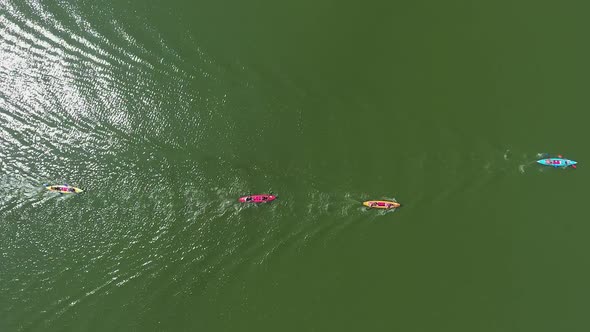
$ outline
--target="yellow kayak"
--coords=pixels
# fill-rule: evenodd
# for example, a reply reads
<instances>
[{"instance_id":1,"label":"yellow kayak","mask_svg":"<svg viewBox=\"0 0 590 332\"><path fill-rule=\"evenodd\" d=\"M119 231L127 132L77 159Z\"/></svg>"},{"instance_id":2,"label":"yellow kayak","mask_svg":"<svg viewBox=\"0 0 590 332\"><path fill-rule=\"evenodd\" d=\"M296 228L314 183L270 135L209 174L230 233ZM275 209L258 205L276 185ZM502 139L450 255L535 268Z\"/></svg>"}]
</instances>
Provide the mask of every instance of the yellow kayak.
<instances>
[{"instance_id":1,"label":"yellow kayak","mask_svg":"<svg viewBox=\"0 0 590 332\"><path fill-rule=\"evenodd\" d=\"M56 185L52 186L46 186L46 187L49 191L62 193L63 194L77 194L82 192L84 191L80 189L75 187L64 185Z\"/></svg>"},{"instance_id":2,"label":"yellow kayak","mask_svg":"<svg viewBox=\"0 0 590 332\"><path fill-rule=\"evenodd\" d=\"M370 208L385 209L391 209L396 208L401 206L402 205L397 202L393 201L375 200L370 200L372 201L367 201L363 202L363 205Z\"/></svg>"}]
</instances>

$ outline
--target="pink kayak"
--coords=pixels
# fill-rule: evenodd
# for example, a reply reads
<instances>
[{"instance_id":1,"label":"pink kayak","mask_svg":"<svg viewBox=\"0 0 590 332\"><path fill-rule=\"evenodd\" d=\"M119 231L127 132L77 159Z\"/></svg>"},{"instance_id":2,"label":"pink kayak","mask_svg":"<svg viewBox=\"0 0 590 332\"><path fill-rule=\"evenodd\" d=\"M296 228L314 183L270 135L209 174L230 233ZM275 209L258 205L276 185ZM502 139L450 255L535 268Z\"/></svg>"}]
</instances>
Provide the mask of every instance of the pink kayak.
<instances>
[{"instance_id":1,"label":"pink kayak","mask_svg":"<svg viewBox=\"0 0 590 332\"><path fill-rule=\"evenodd\" d=\"M245 203L258 203L269 202L275 200L277 197L275 195L263 194L259 194L257 195L253 195L241 197L237 200L240 202Z\"/></svg>"}]
</instances>

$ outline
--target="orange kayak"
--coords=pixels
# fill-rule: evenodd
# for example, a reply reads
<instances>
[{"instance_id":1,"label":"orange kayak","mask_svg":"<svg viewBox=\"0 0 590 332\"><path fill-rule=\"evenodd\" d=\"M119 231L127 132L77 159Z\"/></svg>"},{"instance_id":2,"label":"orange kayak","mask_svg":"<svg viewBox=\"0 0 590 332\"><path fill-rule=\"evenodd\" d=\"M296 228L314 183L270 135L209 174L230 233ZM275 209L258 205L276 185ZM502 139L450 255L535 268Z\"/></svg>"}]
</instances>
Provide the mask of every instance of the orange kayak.
<instances>
[{"instance_id":1,"label":"orange kayak","mask_svg":"<svg viewBox=\"0 0 590 332\"><path fill-rule=\"evenodd\" d=\"M397 208L401 206L398 202L392 201L374 200L370 200L372 201L367 201L363 202L363 205L370 208L385 209L392 209Z\"/></svg>"}]
</instances>

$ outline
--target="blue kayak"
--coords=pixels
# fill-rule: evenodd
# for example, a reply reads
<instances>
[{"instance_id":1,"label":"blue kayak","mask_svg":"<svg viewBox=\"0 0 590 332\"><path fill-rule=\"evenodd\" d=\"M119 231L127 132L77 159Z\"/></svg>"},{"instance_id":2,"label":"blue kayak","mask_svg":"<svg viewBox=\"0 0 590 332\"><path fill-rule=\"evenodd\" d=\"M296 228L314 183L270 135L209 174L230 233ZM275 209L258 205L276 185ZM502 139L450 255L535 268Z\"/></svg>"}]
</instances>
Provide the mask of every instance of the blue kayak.
<instances>
[{"instance_id":1,"label":"blue kayak","mask_svg":"<svg viewBox=\"0 0 590 332\"><path fill-rule=\"evenodd\" d=\"M567 167L576 165L578 163L575 161L563 158L549 158L545 159L537 160L537 163L548 166L559 167Z\"/></svg>"}]
</instances>

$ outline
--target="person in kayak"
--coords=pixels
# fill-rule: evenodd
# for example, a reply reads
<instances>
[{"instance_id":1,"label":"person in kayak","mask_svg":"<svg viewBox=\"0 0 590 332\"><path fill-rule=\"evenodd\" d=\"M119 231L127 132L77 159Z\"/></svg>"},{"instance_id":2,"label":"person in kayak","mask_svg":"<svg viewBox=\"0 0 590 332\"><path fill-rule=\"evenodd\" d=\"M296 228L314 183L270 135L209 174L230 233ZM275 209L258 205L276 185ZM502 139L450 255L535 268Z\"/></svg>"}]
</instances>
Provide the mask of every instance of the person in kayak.
<instances>
[{"instance_id":1,"label":"person in kayak","mask_svg":"<svg viewBox=\"0 0 590 332\"><path fill-rule=\"evenodd\" d=\"M373 202L372 204L371 202L371 207L387 207L385 208L390 209L394 207L394 205L390 203L380 202Z\"/></svg>"}]
</instances>

